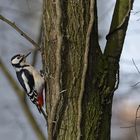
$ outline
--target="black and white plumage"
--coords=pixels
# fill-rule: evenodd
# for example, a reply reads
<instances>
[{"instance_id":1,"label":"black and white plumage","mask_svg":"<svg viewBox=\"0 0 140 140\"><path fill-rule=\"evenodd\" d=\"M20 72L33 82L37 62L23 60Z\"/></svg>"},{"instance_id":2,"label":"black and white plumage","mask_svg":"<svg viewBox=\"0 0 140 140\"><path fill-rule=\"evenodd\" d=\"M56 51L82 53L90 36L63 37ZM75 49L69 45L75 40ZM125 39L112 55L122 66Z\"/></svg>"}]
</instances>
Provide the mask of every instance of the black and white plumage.
<instances>
[{"instance_id":1,"label":"black and white plumage","mask_svg":"<svg viewBox=\"0 0 140 140\"><path fill-rule=\"evenodd\" d=\"M30 53L26 54L28 55L24 55L18 54L16 55L11 58L11 63L12 65L15 69L17 76L19 82L29 97L32 102L36 105L39 111L42 107L44 102L43 92L45 89L45 81L44 79L36 69L31 65L26 62L26 58Z\"/></svg>"}]
</instances>

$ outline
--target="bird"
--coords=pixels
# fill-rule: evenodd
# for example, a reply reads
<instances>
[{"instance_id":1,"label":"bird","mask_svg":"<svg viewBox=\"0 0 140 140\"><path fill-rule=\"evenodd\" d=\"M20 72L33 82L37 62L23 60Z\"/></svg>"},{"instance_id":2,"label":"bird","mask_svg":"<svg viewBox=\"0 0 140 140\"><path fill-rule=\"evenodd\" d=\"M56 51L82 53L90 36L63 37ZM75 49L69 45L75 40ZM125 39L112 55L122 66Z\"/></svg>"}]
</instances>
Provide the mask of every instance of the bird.
<instances>
[{"instance_id":1,"label":"bird","mask_svg":"<svg viewBox=\"0 0 140 140\"><path fill-rule=\"evenodd\" d=\"M45 91L46 93L45 89L45 85L46 85L44 77L36 70L33 66L26 62L26 58L32 53L30 52L25 55L21 54L18 54L14 55L11 59L11 63L15 70L17 78L20 84L26 93L28 97L29 97L33 104L35 104L41 114L42 111L42 108L44 104L45 93L44 95Z\"/></svg>"}]
</instances>

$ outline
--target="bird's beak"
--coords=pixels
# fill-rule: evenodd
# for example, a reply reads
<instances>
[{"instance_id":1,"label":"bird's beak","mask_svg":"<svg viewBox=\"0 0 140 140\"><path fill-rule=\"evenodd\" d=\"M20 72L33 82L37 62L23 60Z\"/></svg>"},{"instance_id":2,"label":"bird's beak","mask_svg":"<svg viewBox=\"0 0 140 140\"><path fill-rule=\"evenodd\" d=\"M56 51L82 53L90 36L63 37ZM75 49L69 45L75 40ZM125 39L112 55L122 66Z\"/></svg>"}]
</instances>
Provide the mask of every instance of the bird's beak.
<instances>
[{"instance_id":1,"label":"bird's beak","mask_svg":"<svg viewBox=\"0 0 140 140\"><path fill-rule=\"evenodd\" d=\"M30 52L25 55L24 56L25 59L27 57L32 53Z\"/></svg>"}]
</instances>

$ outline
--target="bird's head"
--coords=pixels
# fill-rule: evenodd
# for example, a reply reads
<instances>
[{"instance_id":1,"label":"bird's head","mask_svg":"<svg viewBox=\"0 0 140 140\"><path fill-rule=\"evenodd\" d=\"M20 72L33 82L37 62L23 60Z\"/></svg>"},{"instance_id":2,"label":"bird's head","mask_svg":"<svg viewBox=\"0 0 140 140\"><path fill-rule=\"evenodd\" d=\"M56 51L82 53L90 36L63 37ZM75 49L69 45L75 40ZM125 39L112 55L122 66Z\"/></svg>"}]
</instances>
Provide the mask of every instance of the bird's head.
<instances>
[{"instance_id":1,"label":"bird's head","mask_svg":"<svg viewBox=\"0 0 140 140\"><path fill-rule=\"evenodd\" d=\"M30 51L29 53L25 55L19 54L16 55L11 58L11 64L15 67L21 67L25 64L27 56L28 56L32 53Z\"/></svg>"}]
</instances>

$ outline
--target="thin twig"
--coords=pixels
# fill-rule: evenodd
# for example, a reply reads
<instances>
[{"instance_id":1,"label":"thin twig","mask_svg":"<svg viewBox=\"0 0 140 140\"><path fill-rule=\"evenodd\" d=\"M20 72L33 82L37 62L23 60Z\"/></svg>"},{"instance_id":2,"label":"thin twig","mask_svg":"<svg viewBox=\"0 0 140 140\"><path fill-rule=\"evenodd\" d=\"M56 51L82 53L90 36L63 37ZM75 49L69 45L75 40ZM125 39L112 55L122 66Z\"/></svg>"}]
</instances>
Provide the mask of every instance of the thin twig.
<instances>
[{"instance_id":1,"label":"thin twig","mask_svg":"<svg viewBox=\"0 0 140 140\"><path fill-rule=\"evenodd\" d=\"M138 73L140 74L139 68L137 66L133 58L132 57L132 61ZM132 87L133 87L137 86L140 82L137 82L137 83L131 86Z\"/></svg>"},{"instance_id":2,"label":"thin twig","mask_svg":"<svg viewBox=\"0 0 140 140\"><path fill-rule=\"evenodd\" d=\"M132 87L136 87L139 83L140 85L140 82L137 82L137 83L131 86Z\"/></svg>"},{"instance_id":3,"label":"thin twig","mask_svg":"<svg viewBox=\"0 0 140 140\"><path fill-rule=\"evenodd\" d=\"M137 126L137 119L140 117L137 116L140 106L140 104L137 108L135 118L135 126L134 124L135 128L136 139L138 140L139 138L138 139ZM140 74L140 72L136 64L135 63L134 59L132 57L132 61L135 67L139 74ZM131 87L133 87L137 86L140 82L137 82L136 84Z\"/></svg>"},{"instance_id":4,"label":"thin twig","mask_svg":"<svg viewBox=\"0 0 140 140\"><path fill-rule=\"evenodd\" d=\"M132 61L135 67L139 74L140 74L139 68L137 66L133 58L132 57Z\"/></svg>"},{"instance_id":5,"label":"thin twig","mask_svg":"<svg viewBox=\"0 0 140 140\"><path fill-rule=\"evenodd\" d=\"M119 128L130 128L135 127L135 125L132 125L128 126L122 126ZM140 117L137 117L138 120ZM138 126L138 125L137 124L137 126Z\"/></svg>"},{"instance_id":6,"label":"thin twig","mask_svg":"<svg viewBox=\"0 0 140 140\"><path fill-rule=\"evenodd\" d=\"M137 120L139 117L138 116L138 112L140 108L140 105L139 105L136 110L135 119L134 125L125 127L119 127L122 128L133 128L134 126L135 129L136 139L139 140L138 136L137 127Z\"/></svg>"},{"instance_id":7,"label":"thin twig","mask_svg":"<svg viewBox=\"0 0 140 140\"><path fill-rule=\"evenodd\" d=\"M81 138L81 126L82 110L82 101L84 93L85 87L85 82L87 70L88 64L88 56L89 50L90 40L90 36L92 31L94 20L94 9L95 3L94 5L94 0L90 0L90 10L89 8L90 12L89 10L90 15L90 19L87 31L86 38L85 50L84 57L83 71L81 81L81 88L78 101L78 110L79 108L78 115L78 126L77 124L78 129L78 133L77 140L80 140Z\"/></svg>"},{"instance_id":8,"label":"thin twig","mask_svg":"<svg viewBox=\"0 0 140 140\"><path fill-rule=\"evenodd\" d=\"M16 30L17 32L27 40L38 50L40 50L41 49L39 45L32 39L24 32L13 22L4 17L5 16L0 15L0 20L4 21L6 23Z\"/></svg>"},{"instance_id":9,"label":"thin twig","mask_svg":"<svg viewBox=\"0 0 140 140\"><path fill-rule=\"evenodd\" d=\"M134 12L133 15L137 15L136 14L140 13L140 11L136 11L138 12Z\"/></svg>"},{"instance_id":10,"label":"thin twig","mask_svg":"<svg viewBox=\"0 0 140 140\"><path fill-rule=\"evenodd\" d=\"M139 140L137 130L137 117L140 106L140 104L137 108L135 118L135 126L134 124L135 128L136 139Z\"/></svg>"},{"instance_id":11,"label":"thin twig","mask_svg":"<svg viewBox=\"0 0 140 140\"><path fill-rule=\"evenodd\" d=\"M134 128L136 126L134 125L130 126L120 127L121 128Z\"/></svg>"}]
</instances>

